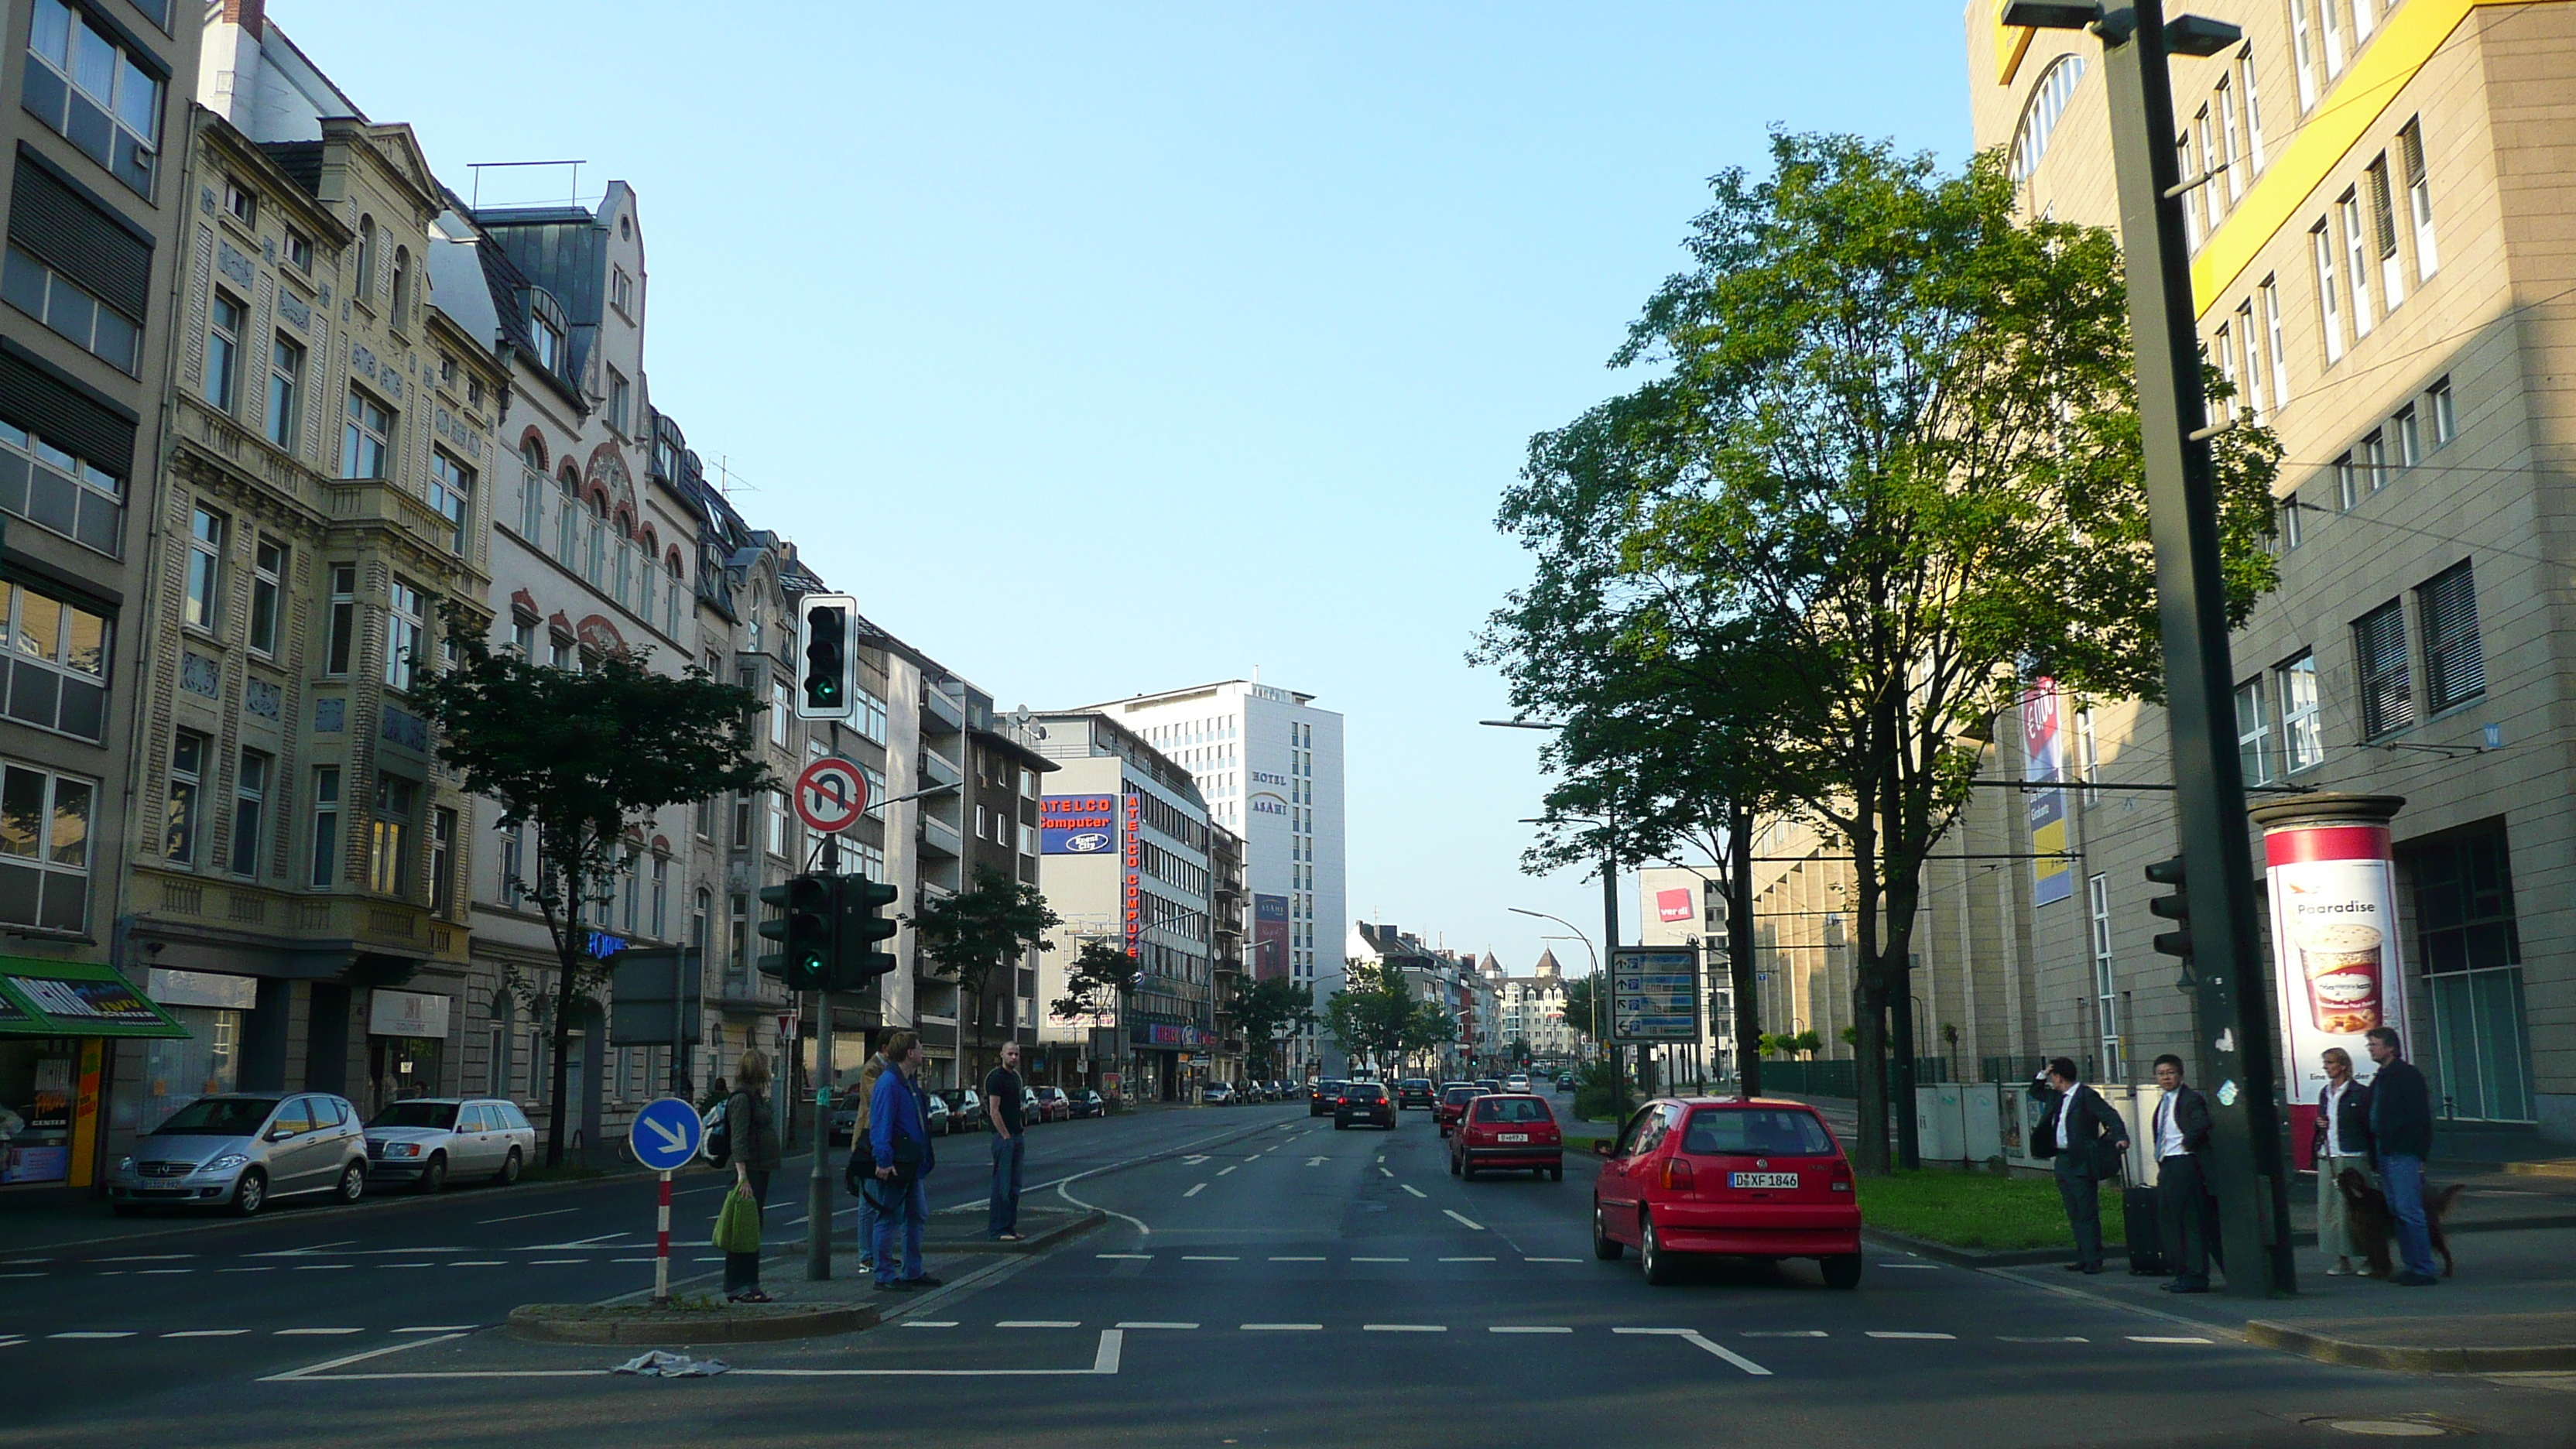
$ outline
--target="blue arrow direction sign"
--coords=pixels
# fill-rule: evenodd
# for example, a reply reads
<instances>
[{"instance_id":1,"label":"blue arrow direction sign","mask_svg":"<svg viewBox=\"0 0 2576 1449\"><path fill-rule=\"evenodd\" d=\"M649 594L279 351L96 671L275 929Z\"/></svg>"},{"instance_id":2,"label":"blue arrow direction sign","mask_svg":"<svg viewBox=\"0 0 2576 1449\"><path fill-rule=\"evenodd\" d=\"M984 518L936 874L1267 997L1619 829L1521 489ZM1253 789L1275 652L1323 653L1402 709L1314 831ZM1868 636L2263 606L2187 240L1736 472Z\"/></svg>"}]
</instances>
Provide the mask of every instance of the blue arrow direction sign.
<instances>
[{"instance_id":1,"label":"blue arrow direction sign","mask_svg":"<svg viewBox=\"0 0 2576 1449\"><path fill-rule=\"evenodd\" d=\"M638 1113L630 1127L630 1139L637 1161L649 1169L668 1172L684 1165L698 1154L703 1128L696 1110L687 1102L674 1098L661 1098L649 1104Z\"/></svg>"}]
</instances>

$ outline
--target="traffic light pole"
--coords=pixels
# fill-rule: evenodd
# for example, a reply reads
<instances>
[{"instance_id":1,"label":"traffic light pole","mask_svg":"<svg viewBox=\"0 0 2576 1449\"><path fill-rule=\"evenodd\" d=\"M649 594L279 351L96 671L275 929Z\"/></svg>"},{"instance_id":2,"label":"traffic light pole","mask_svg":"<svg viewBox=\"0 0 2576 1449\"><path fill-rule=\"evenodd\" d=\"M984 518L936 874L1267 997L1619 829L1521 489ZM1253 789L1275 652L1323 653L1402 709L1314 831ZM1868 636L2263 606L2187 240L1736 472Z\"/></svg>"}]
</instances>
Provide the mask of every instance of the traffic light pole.
<instances>
[{"instance_id":1,"label":"traffic light pole","mask_svg":"<svg viewBox=\"0 0 2576 1449\"><path fill-rule=\"evenodd\" d=\"M2163 0L2139 0L2093 27L2102 38L2136 368L2137 401L2166 672L2167 708L2190 911L2200 1056L2213 1105L2208 1174L2218 1199L2228 1292L2257 1298L2295 1292L2281 1114L2276 1098L2278 1058L2264 963L2257 951L2254 879L2236 731L2218 516L2184 227Z\"/></svg>"},{"instance_id":2,"label":"traffic light pole","mask_svg":"<svg viewBox=\"0 0 2576 1449\"><path fill-rule=\"evenodd\" d=\"M814 994L816 1029L816 1050L813 1170L808 1193L808 1233L806 1278L811 1282L831 1279L831 1242L834 1208L829 1121L833 1094L833 1026L830 991L818 989ZM839 875L838 834L825 834L822 843L822 871L827 877ZM837 901L834 912L837 929Z\"/></svg>"}]
</instances>

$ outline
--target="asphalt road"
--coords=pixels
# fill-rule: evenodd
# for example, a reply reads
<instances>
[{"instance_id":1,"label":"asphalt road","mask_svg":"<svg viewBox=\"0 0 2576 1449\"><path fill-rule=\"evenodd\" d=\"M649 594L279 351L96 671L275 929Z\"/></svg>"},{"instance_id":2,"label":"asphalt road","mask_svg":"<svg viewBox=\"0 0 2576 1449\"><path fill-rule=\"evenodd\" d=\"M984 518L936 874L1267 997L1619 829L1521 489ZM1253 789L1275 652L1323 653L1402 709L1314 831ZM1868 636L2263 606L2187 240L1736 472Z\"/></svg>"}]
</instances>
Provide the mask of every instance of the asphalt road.
<instances>
[{"instance_id":1,"label":"asphalt road","mask_svg":"<svg viewBox=\"0 0 2576 1449\"><path fill-rule=\"evenodd\" d=\"M1032 1184L1084 1172L1048 1192L1115 1215L1104 1228L1043 1256L997 1262L862 1335L719 1351L735 1372L710 1380L648 1381L605 1374L623 1352L522 1344L494 1332L411 1332L494 1322L511 1303L632 1285L625 1247L557 1247L632 1221L624 1205L515 1193L473 1193L375 1228L443 1252L365 1254L366 1239L274 1259L269 1226L204 1239L185 1273L143 1280L152 1263L87 1264L45 1281L40 1325L8 1294L0 1298L0 1331L31 1335L0 1353L12 1397L33 1387L42 1416L0 1413L0 1445L186 1442L211 1445L476 1444L540 1434L562 1444L838 1444L886 1433L916 1445L1045 1444L1571 1446L1603 1441L1779 1446L2274 1446L2361 1442L2323 1420L2454 1424L2488 1443L2560 1447L2576 1441L2576 1396L2498 1380L2427 1378L2330 1367L2245 1346L2226 1333L2070 1292L1875 1251L1858 1292L1825 1289L1812 1266L1710 1266L1675 1288L1648 1289L1633 1262L1598 1263L1588 1251L1589 1160L1570 1161L1566 1181L1451 1178L1425 1114L1405 1113L1397 1132L1338 1131L1296 1107L1253 1107L1054 1126L1033 1138ZM50 1314L135 1331L131 1340L56 1340ZM969 1197L981 1143L955 1156L938 1203ZM219 1340L154 1340L155 1332L237 1326L252 1331ZM357 1238L355 1218L316 1218L314 1238ZM356 1327L355 1335L280 1337L287 1326Z\"/></svg>"}]
</instances>

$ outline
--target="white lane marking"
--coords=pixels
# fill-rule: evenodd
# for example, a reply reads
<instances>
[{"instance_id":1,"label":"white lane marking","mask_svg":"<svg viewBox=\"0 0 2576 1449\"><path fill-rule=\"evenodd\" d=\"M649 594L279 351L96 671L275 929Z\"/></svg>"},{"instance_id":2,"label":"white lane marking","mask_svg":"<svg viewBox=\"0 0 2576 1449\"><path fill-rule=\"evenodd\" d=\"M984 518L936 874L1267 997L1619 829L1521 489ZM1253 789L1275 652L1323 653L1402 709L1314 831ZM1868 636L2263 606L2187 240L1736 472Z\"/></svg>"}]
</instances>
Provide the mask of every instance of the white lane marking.
<instances>
[{"instance_id":1,"label":"white lane marking","mask_svg":"<svg viewBox=\"0 0 2576 1449\"><path fill-rule=\"evenodd\" d=\"M1570 1327L1562 1326L1490 1326L1487 1332L1497 1334L1570 1334L1575 1331Z\"/></svg>"},{"instance_id":2,"label":"white lane marking","mask_svg":"<svg viewBox=\"0 0 2576 1449\"><path fill-rule=\"evenodd\" d=\"M260 1382L278 1382L298 1380L352 1364L392 1354L455 1340L468 1335L461 1333L415 1338L402 1342L337 1358L263 1377ZM605 1374L604 1370L574 1371L584 1375Z\"/></svg>"},{"instance_id":3,"label":"white lane marking","mask_svg":"<svg viewBox=\"0 0 2576 1449\"><path fill-rule=\"evenodd\" d=\"M1258 1155L1260 1154L1256 1154L1243 1159L1247 1163L1254 1162L1258 1160Z\"/></svg>"},{"instance_id":4,"label":"white lane marking","mask_svg":"<svg viewBox=\"0 0 2576 1449\"><path fill-rule=\"evenodd\" d=\"M396 1249L358 1250L354 1256L399 1256L470 1251L466 1245L432 1245L408 1247Z\"/></svg>"},{"instance_id":5,"label":"white lane marking","mask_svg":"<svg viewBox=\"0 0 2576 1449\"><path fill-rule=\"evenodd\" d=\"M613 1258L611 1262L617 1264L655 1262L656 1258L652 1256L641 1256L637 1257L623 1257ZM419 1265L392 1265L396 1266L421 1266Z\"/></svg>"},{"instance_id":6,"label":"white lane marking","mask_svg":"<svg viewBox=\"0 0 2576 1449\"><path fill-rule=\"evenodd\" d=\"M96 1258L91 1261L97 1262L143 1262L172 1261L192 1258L198 1255L190 1253L170 1253L172 1254L122 1255Z\"/></svg>"},{"instance_id":7,"label":"white lane marking","mask_svg":"<svg viewBox=\"0 0 2576 1449\"><path fill-rule=\"evenodd\" d=\"M472 1324L455 1325L418 1326L400 1327L390 1331L397 1334L432 1334L462 1332L472 1332L478 1325Z\"/></svg>"},{"instance_id":8,"label":"white lane marking","mask_svg":"<svg viewBox=\"0 0 2576 1449\"><path fill-rule=\"evenodd\" d=\"M508 1266L503 1260L460 1260L447 1265L453 1267L480 1266ZM720 1258L703 1258L698 1261L720 1261Z\"/></svg>"},{"instance_id":9,"label":"white lane marking","mask_svg":"<svg viewBox=\"0 0 2576 1449\"><path fill-rule=\"evenodd\" d=\"M1828 1332L1821 1330L1782 1330L1778 1331L1748 1331L1741 1335L1750 1338L1824 1338L1828 1336Z\"/></svg>"},{"instance_id":10,"label":"white lane marking","mask_svg":"<svg viewBox=\"0 0 2576 1449\"><path fill-rule=\"evenodd\" d=\"M236 1267L220 1268L215 1271L221 1273L251 1273L275 1271L274 1265L261 1265L249 1267Z\"/></svg>"},{"instance_id":11,"label":"white lane marking","mask_svg":"<svg viewBox=\"0 0 2576 1449\"><path fill-rule=\"evenodd\" d=\"M306 1264L294 1265L294 1271L323 1271L344 1270L352 1268L356 1265L345 1263L331 1263L329 1264Z\"/></svg>"},{"instance_id":12,"label":"white lane marking","mask_svg":"<svg viewBox=\"0 0 2576 1449\"><path fill-rule=\"evenodd\" d=\"M1183 1193L1184 1198L1193 1197L1205 1189L1208 1184L1203 1181L1194 1185Z\"/></svg>"},{"instance_id":13,"label":"white lane marking","mask_svg":"<svg viewBox=\"0 0 2576 1449\"><path fill-rule=\"evenodd\" d=\"M1385 1154L1378 1154L1375 1159L1376 1163L1383 1164L1386 1160Z\"/></svg>"},{"instance_id":14,"label":"white lane marking","mask_svg":"<svg viewBox=\"0 0 2576 1449\"><path fill-rule=\"evenodd\" d=\"M1872 1265L1882 1270L1898 1270L1939 1271L1941 1266L1936 1264L1883 1262Z\"/></svg>"},{"instance_id":15,"label":"white lane marking","mask_svg":"<svg viewBox=\"0 0 2576 1449\"><path fill-rule=\"evenodd\" d=\"M1267 1259L1272 1262L1321 1262L1328 1261L1326 1257L1320 1255L1314 1256L1295 1256L1273 1255Z\"/></svg>"},{"instance_id":16,"label":"white lane marking","mask_svg":"<svg viewBox=\"0 0 2576 1449\"><path fill-rule=\"evenodd\" d=\"M1236 1170L1239 1165L1231 1165L1218 1171L1216 1176L1222 1177Z\"/></svg>"},{"instance_id":17,"label":"white lane marking","mask_svg":"<svg viewBox=\"0 0 2576 1449\"><path fill-rule=\"evenodd\" d=\"M1319 1323L1245 1323L1240 1325L1240 1331L1322 1331L1323 1325Z\"/></svg>"},{"instance_id":18,"label":"white lane marking","mask_svg":"<svg viewBox=\"0 0 2576 1449\"><path fill-rule=\"evenodd\" d=\"M1114 1375L1119 1371L1123 1342L1123 1329L1102 1330L1092 1373Z\"/></svg>"},{"instance_id":19,"label":"white lane marking","mask_svg":"<svg viewBox=\"0 0 2576 1449\"><path fill-rule=\"evenodd\" d=\"M1011 1329L1066 1329L1077 1328L1081 1326L1079 1321L1054 1320L1004 1320L996 1323L996 1328Z\"/></svg>"},{"instance_id":20,"label":"white lane marking","mask_svg":"<svg viewBox=\"0 0 2576 1449\"><path fill-rule=\"evenodd\" d=\"M364 1330L356 1327L303 1327L275 1330L276 1336L340 1336L356 1334Z\"/></svg>"},{"instance_id":21,"label":"white lane marking","mask_svg":"<svg viewBox=\"0 0 2576 1449\"><path fill-rule=\"evenodd\" d=\"M2014 1343L2034 1344L2039 1343L2089 1343L2089 1338L2077 1336L1998 1336L1998 1341Z\"/></svg>"},{"instance_id":22,"label":"white lane marking","mask_svg":"<svg viewBox=\"0 0 2576 1449\"><path fill-rule=\"evenodd\" d=\"M248 1329L200 1329L164 1332L158 1336L165 1339L201 1338L240 1336L249 1333Z\"/></svg>"},{"instance_id":23,"label":"white lane marking","mask_svg":"<svg viewBox=\"0 0 2576 1449\"><path fill-rule=\"evenodd\" d=\"M423 1269L435 1266L434 1264L422 1262L402 1263L378 1265L379 1267L389 1269ZM649 1259L638 1259L630 1261L652 1261Z\"/></svg>"},{"instance_id":24,"label":"white lane marking","mask_svg":"<svg viewBox=\"0 0 2576 1449\"><path fill-rule=\"evenodd\" d=\"M52 1260L45 1257L30 1257L6 1260L0 1260L0 1266L28 1266L42 1264Z\"/></svg>"},{"instance_id":25,"label":"white lane marking","mask_svg":"<svg viewBox=\"0 0 2576 1449\"><path fill-rule=\"evenodd\" d=\"M583 1264L591 1260L583 1258L558 1258L556 1259L531 1260L527 1266L537 1266L575 1264Z\"/></svg>"},{"instance_id":26,"label":"white lane marking","mask_svg":"<svg viewBox=\"0 0 2576 1449\"><path fill-rule=\"evenodd\" d=\"M1201 1326L1195 1322L1159 1321L1122 1321L1114 1326L1123 1330L1195 1330Z\"/></svg>"},{"instance_id":27,"label":"white lane marking","mask_svg":"<svg viewBox=\"0 0 2576 1449\"><path fill-rule=\"evenodd\" d=\"M0 1279L32 1279L41 1278L48 1275L40 1272L16 1272L14 1273L0 1273Z\"/></svg>"},{"instance_id":28,"label":"white lane marking","mask_svg":"<svg viewBox=\"0 0 2576 1449\"><path fill-rule=\"evenodd\" d=\"M597 1247L619 1237L628 1235L621 1232L610 1232L579 1240L528 1245L513 1251L541 1251L579 1249ZM806 1219L800 1218L796 1221L801 1223Z\"/></svg>"},{"instance_id":29,"label":"white lane marking","mask_svg":"<svg viewBox=\"0 0 2576 1449\"><path fill-rule=\"evenodd\" d=\"M581 1210L576 1207L512 1215L479 1221L477 1225L488 1225L553 1216L571 1214Z\"/></svg>"},{"instance_id":30,"label":"white lane marking","mask_svg":"<svg viewBox=\"0 0 2576 1449\"><path fill-rule=\"evenodd\" d=\"M1877 1339L1904 1340L1956 1340L1956 1334L1939 1332L1897 1331L1866 1330L1866 1336Z\"/></svg>"},{"instance_id":31,"label":"white lane marking","mask_svg":"<svg viewBox=\"0 0 2576 1449\"><path fill-rule=\"evenodd\" d=\"M1439 1259L1440 1262L1448 1263L1455 1262L1493 1262L1497 1259L1492 1256L1444 1256Z\"/></svg>"},{"instance_id":32,"label":"white lane marking","mask_svg":"<svg viewBox=\"0 0 2576 1449\"><path fill-rule=\"evenodd\" d=\"M1407 1182L1398 1184L1406 1191L1419 1199L1427 1199L1427 1195Z\"/></svg>"},{"instance_id":33,"label":"white lane marking","mask_svg":"<svg viewBox=\"0 0 2576 1449\"><path fill-rule=\"evenodd\" d=\"M331 1249L347 1247L358 1241L353 1239L312 1245L288 1250L275 1250L241 1255L253 1258L264 1258L294 1256L312 1256L324 1254Z\"/></svg>"},{"instance_id":34,"label":"white lane marking","mask_svg":"<svg viewBox=\"0 0 2576 1449\"><path fill-rule=\"evenodd\" d=\"M61 1340L107 1340L128 1338L136 1336L136 1331L67 1331L48 1334L48 1339Z\"/></svg>"},{"instance_id":35,"label":"white lane marking","mask_svg":"<svg viewBox=\"0 0 2576 1449\"><path fill-rule=\"evenodd\" d=\"M2128 1341L2152 1344L2195 1344L2206 1345L2214 1342L2206 1337L2187 1336L2165 1336L2127 1335Z\"/></svg>"},{"instance_id":36,"label":"white lane marking","mask_svg":"<svg viewBox=\"0 0 2576 1449\"><path fill-rule=\"evenodd\" d=\"M1372 1332L1411 1333L1443 1333L1447 1331L1447 1325L1397 1324L1363 1324L1363 1331Z\"/></svg>"},{"instance_id":37,"label":"white lane marking","mask_svg":"<svg viewBox=\"0 0 2576 1449\"><path fill-rule=\"evenodd\" d=\"M1100 1253L1095 1255L1097 1259L1112 1260L1123 1260L1150 1261L1153 1255L1140 1253Z\"/></svg>"},{"instance_id":38,"label":"white lane marking","mask_svg":"<svg viewBox=\"0 0 2576 1449\"><path fill-rule=\"evenodd\" d=\"M1445 1209L1443 1213L1470 1230L1475 1231L1486 1231L1482 1225L1453 1210Z\"/></svg>"},{"instance_id":39,"label":"white lane marking","mask_svg":"<svg viewBox=\"0 0 2576 1449\"><path fill-rule=\"evenodd\" d=\"M1240 1261L1239 1256L1231 1255L1183 1255L1182 1261L1216 1261L1229 1262Z\"/></svg>"},{"instance_id":40,"label":"white lane marking","mask_svg":"<svg viewBox=\"0 0 2576 1449\"><path fill-rule=\"evenodd\" d=\"M899 1326L911 1329L946 1329L960 1326L958 1321L907 1320Z\"/></svg>"},{"instance_id":41,"label":"white lane marking","mask_svg":"<svg viewBox=\"0 0 2576 1449\"><path fill-rule=\"evenodd\" d=\"M1212 1159L1206 1154L1191 1154L1181 1158L1182 1164L1194 1166Z\"/></svg>"},{"instance_id":42,"label":"white lane marking","mask_svg":"<svg viewBox=\"0 0 2576 1449\"><path fill-rule=\"evenodd\" d=\"M1389 1178L1395 1177L1394 1173L1381 1165L1378 1168L1382 1176Z\"/></svg>"},{"instance_id":43,"label":"white lane marking","mask_svg":"<svg viewBox=\"0 0 2576 1449\"><path fill-rule=\"evenodd\" d=\"M1385 1257L1355 1256L1349 1261L1356 1262L1393 1263L1409 1262L1409 1258L1403 1257Z\"/></svg>"},{"instance_id":44,"label":"white lane marking","mask_svg":"<svg viewBox=\"0 0 2576 1449\"><path fill-rule=\"evenodd\" d=\"M1582 1260L1568 1257L1525 1257L1523 1261L1531 1263L1576 1263Z\"/></svg>"},{"instance_id":45,"label":"white lane marking","mask_svg":"<svg viewBox=\"0 0 2576 1449\"><path fill-rule=\"evenodd\" d=\"M1771 1376L1770 1370L1708 1339L1696 1330L1683 1328L1629 1327L1613 1327L1613 1334L1669 1336L1680 1338L1754 1376Z\"/></svg>"},{"instance_id":46,"label":"white lane marking","mask_svg":"<svg viewBox=\"0 0 2576 1449\"><path fill-rule=\"evenodd\" d=\"M187 1274L196 1271L192 1268L137 1269L137 1276Z\"/></svg>"}]
</instances>

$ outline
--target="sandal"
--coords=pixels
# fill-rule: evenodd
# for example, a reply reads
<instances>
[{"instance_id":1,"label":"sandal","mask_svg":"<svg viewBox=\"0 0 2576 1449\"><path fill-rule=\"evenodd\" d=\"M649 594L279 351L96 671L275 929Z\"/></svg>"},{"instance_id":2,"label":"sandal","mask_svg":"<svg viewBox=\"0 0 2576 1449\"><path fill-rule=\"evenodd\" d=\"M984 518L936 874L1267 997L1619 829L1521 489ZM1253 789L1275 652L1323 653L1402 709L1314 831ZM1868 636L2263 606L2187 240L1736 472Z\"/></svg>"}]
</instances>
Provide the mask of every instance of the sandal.
<instances>
[{"instance_id":1,"label":"sandal","mask_svg":"<svg viewBox=\"0 0 2576 1449\"><path fill-rule=\"evenodd\" d=\"M755 1287L729 1300L734 1302L752 1304L768 1304L776 1301L770 1296Z\"/></svg>"}]
</instances>

